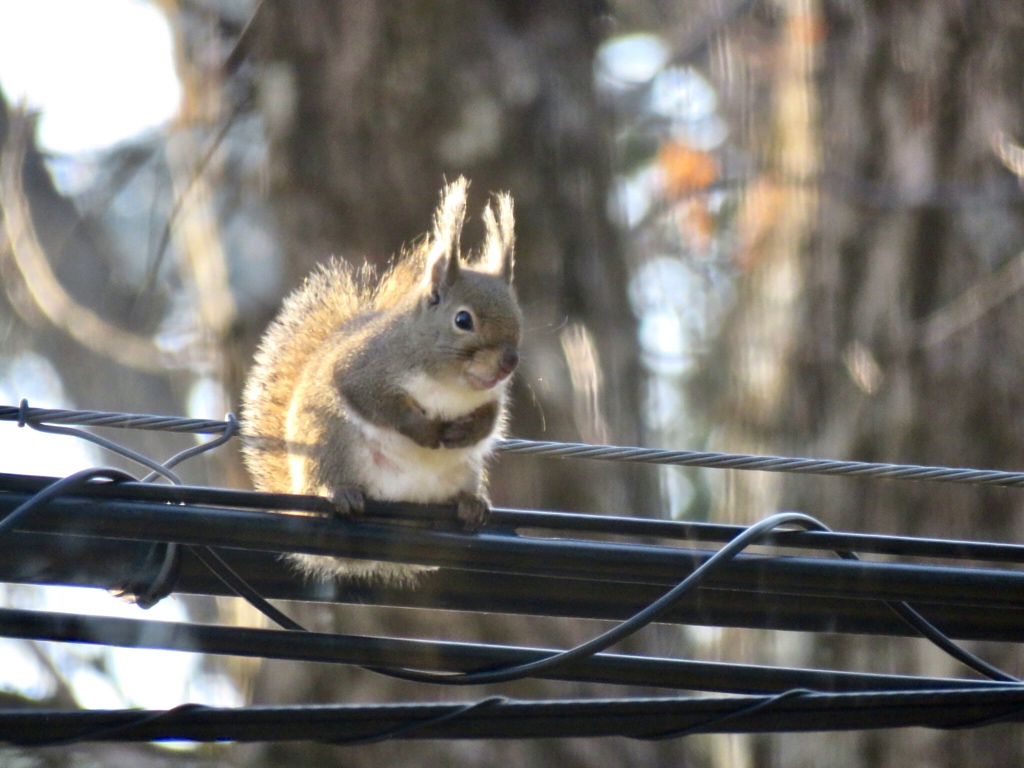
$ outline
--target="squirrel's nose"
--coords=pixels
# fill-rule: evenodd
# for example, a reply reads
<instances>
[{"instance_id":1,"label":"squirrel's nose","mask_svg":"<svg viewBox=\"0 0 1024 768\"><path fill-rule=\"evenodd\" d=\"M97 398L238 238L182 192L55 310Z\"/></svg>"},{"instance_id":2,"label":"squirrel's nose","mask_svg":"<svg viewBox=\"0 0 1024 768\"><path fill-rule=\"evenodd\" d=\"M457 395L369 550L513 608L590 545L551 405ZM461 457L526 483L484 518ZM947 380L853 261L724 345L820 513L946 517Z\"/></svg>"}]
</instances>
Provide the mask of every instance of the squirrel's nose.
<instances>
[{"instance_id":1,"label":"squirrel's nose","mask_svg":"<svg viewBox=\"0 0 1024 768\"><path fill-rule=\"evenodd\" d=\"M512 373L518 364L519 356L515 347L510 346L506 346L498 363L498 367L503 375L508 375Z\"/></svg>"}]
</instances>

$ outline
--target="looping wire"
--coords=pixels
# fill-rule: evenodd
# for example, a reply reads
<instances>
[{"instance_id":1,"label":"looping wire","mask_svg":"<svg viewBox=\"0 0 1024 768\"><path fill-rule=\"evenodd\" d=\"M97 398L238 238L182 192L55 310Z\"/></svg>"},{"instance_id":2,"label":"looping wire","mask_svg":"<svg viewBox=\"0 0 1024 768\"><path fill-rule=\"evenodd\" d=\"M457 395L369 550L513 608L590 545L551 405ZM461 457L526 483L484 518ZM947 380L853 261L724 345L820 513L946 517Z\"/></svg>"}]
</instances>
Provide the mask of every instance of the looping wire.
<instances>
[{"instance_id":1,"label":"looping wire","mask_svg":"<svg viewBox=\"0 0 1024 768\"><path fill-rule=\"evenodd\" d=\"M167 470L192 457L213 449L221 445L234 437L237 431L238 423L234 414L228 413L226 417L227 426L222 434L208 441L184 450L173 456L161 465ZM143 478L143 482L150 482L156 478L155 471ZM179 480L176 484L182 484Z\"/></svg>"},{"instance_id":2,"label":"looping wire","mask_svg":"<svg viewBox=\"0 0 1024 768\"><path fill-rule=\"evenodd\" d=\"M140 481L147 484L162 477L174 485L183 485L181 477L171 469L186 460L222 445L237 434L238 422L232 412L226 415L223 429L214 438L179 452L161 463L104 437L96 435L79 428L46 424L34 418L27 398L21 398L17 413L17 425L45 433L68 436L85 440L153 470ZM122 590L119 596L132 600L145 609L150 608L172 592L180 569L180 546L175 543L156 543L151 549L140 569L139 578ZM101 478L117 481L136 481L131 475L113 469L92 469L76 473L52 484L17 509L0 522L0 533L13 526L15 521L45 502L63 494L78 490L85 484Z\"/></svg>"},{"instance_id":3,"label":"looping wire","mask_svg":"<svg viewBox=\"0 0 1024 768\"><path fill-rule=\"evenodd\" d=\"M162 464L106 438L87 432L83 429L72 427L49 425L38 422L29 415L28 399L22 399L19 408L19 426L26 425L32 429L44 433L75 437L93 443L134 462L147 467L154 472L148 477L163 476L173 484L178 485L182 484L180 477Z\"/></svg>"},{"instance_id":4,"label":"looping wire","mask_svg":"<svg viewBox=\"0 0 1024 768\"><path fill-rule=\"evenodd\" d=\"M148 550L145 556L136 568L136 578L115 593L118 597L133 602L143 609L148 610L173 592L180 571L181 547L175 543L154 543Z\"/></svg>"}]
</instances>

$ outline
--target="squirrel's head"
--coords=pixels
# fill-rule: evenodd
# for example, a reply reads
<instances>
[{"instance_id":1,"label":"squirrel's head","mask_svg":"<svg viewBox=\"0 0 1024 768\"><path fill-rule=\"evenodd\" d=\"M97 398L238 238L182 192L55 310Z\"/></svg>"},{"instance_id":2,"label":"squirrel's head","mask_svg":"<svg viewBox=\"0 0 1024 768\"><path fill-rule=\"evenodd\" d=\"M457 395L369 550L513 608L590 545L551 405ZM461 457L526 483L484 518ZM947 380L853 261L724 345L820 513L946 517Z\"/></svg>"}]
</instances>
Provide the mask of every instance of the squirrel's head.
<instances>
[{"instance_id":1,"label":"squirrel's head","mask_svg":"<svg viewBox=\"0 0 1024 768\"><path fill-rule=\"evenodd\" d=\"M434 230L425 247L426 254L417 311L422 320L415 325L429 336L423 342L433 345L427 373L439 379L455 380L475 390L490 390L509 379L518 362L521 327L521 314L512 284L514 255L514 223L511 197L506 194L497 195L484 212L486 236L482 250L467 264L461 261L460 238L466 207L466 180L460 177L444 190L441 203L435 215Z\"/></svg>"}]
</instances>

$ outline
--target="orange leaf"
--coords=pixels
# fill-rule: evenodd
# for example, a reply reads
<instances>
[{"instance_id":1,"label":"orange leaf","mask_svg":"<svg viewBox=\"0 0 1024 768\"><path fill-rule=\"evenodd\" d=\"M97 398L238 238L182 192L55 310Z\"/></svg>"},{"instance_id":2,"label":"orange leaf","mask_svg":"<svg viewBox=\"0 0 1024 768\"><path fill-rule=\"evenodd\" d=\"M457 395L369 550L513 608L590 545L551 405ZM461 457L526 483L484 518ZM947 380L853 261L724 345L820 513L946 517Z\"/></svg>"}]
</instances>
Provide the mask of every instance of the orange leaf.
<instances>
[{"instance_id":1,"label":"orange leaf","mask_svg":"<svg viewBox=\"0 0 1024 768\"><path fill-rule=\"evenodd\" d=\"M709 153L693 149L680 142L670 142L663 143L660 149L658 162L664 176L666 196L672 197L707 188L719 177L719 168L716 159Z\"/></svg>"}]
</instances>

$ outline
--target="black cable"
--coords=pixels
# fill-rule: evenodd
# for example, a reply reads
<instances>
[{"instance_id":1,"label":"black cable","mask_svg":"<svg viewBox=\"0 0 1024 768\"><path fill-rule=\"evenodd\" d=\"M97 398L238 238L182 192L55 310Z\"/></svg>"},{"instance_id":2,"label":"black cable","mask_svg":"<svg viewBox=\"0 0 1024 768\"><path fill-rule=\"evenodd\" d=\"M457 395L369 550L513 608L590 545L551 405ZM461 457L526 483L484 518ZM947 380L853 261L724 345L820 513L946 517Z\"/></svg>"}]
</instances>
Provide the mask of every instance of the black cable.
<instances>
[{"instance_id":1,"label":"black cable","mask_svg":"<svg viewBox=\"0 0 1024 768\"><path fill-rule=\"evenodd\" d=\"M212 547L189 546L189 550L215 575L230 589L267 617L285 629L304 632L308 630L272 605L255 589L244 579L233 570Z\"/></svg>"},{"instance_id":2,"label":"black cable","mask_svg":"<svg viewBox=\"0 0 1024 768\"><path fill-rule=\"evenodd\" d=\"M788 512L772 516L753 525L716 553L675 587L629 619L596 637L575 647L537 660L498 669L464 673L437 673L381 667L364 667L369 670L385 676L417 682L424 682L448 685L472 685L517 680L569 664L579 659L593 655L619 642L654 621L690 592L713 575L715 571L761 537L764 533L784 525L798 524L809 529L828 530L820 522L800 513ZM286 629L306 631L302 626L272 606L235 574L212 550L202 554L193 547L193 552L231 588L266 616ZM207 557L206 553L216 559L213 565Z\"/></svg>"},{"instance_id":3,"label":"black cable","mask_svg":"<svg viewBox=\"0 0 1024 768\"><path fill-rule=\"evenodd\" d=\"M402 670L388 670L373 668L375 672L412 681L437 683L449 685L467 685L517 680L539 671L549 672L554 668L594 654L617 643L651 623L686 595L708 579L723 565L753 543L766 532L783 525L796 524L809 528L825 529L823 524L801 513L787 512L774 515L750 526L744 533L732 540L668 592L629 619L596 637L572 648L535 661L500 669L450 675Z\"/></svg>"},{"instance_id":4,"label":"black cable","mask_svg":"<svg viewBox=\"0 0 1024 768\"><path fill-rule=\"evenodd\" d=\"M763 520L752 526L720 550L664 596L613 629L572 649L531 662L501 669L451 675L426 673L373 667L373 671L405 679L447 684L474 684L512 680L542 671L548 671L604 649L652 622L686 593L711 576L714 571L769 531L782 525L797 523L809 529L826 529L819 521L798 513L783 513ZM115 480L132 480L131 476L117 470L91 469L77 473L54 483L20 506L0 523L0 533L12 526L15 521L49 499L99 478ZM234 590L247 599L256 598L256 607L287 628L300 629L299 625L272 607L211 550L204 552L195 547L194 553ZM744 717L770 707L783 700L808 694L803 689L793 689L709 720L699 726L640 737L651 739L674 738L706 730L730 720ZM471 711L503 701L498 697L471 703L457 710L396 728L368 737L334 740L338 743L368 743L396 737L424 727L459 718ZM167 712L143 715L138 719L118 726L87 730L78 734L38 743L63 744L99 737L108 737L194 709L188 706ZM900 615L925 629L932 640L938 639L943 647L951 642L905 603ZM1015 710L997 716L1000 721L1015 714ZM1007 675L996 670L999 679L1014 680ZM845 557L857 557L852 553L840 553ZM975 658L963 651L968 659Z\"/></svg>"},{"instance_id":5,"label":"black cable","mask_svg":"<svg viewBox=\"0 0 1024 768\"><path fill-rule=\"evenodd\" d=\"M450 675L373 667L368 669L381 674L408 680L454 685L467 685L520 679L538 671L547 671L598 652L620 641L653 621L713 573L719 564L729 560L752 543L764 532L788 523L802 523L805 527L824 528L819 522L799 513L782 513L755 524L723 548L668 593L626 621L590 641L540 660L497 670ZM212 549L193 547L192 552L233 590L269 618L287 629L305 631L302 626L272 606L228 566ZM35 506L95 476L106 476L106 470L86 470L56 483L20 507L0 524L0 533L18 517ZM230 428L227 434L211 442L222 442L230 437ZM27 401L23 401L22 408L27 408Z\"/></svg>"},{"instance_id":6,"label":"black cable","mask_svg":"<svg viewBox=\"0 0 1024 768\"><path fill-rule=\"evenodd\" d=\"M100 740L109 741L118 736L126 736L144 727L174 722L183 716L206 712L215 712L214 708L191 703L181 705L165 711L143 712L125 722L84 728L73 734L50 738L12 738L10 742L23 747L47 747L66 746L82 742ZM387 729L375 734L363 736L321 739L320 742L338 746L354 746L371 744L407 736L417 731L457 719L477 710L508 703L508 699L501 696L493 696L477 701L468 703L453 710L424 718L417 718L403 725Z\"/></svg>"},{"instance_id":7,"label":"black cable","mask_svg":"<svg viewBox=\"0 0 1024 768\"><path fill-rule=\"evenodd\" d=\"M170 469L188 459L224 444L236 434L239 425L233 413L227 413L222 433L205 442L180 451L162 464L115 442L77 428L46 425L32 421L28 399L22 398L18 408L18 427L28 426L39 432L76 437L100 445L115 453L147 467L153 470L141 482L146 485L161 475L175 485L182 485L181 478ZM178 571L180 549L176 543L166 544L162 563L154 579L136 594L132 596L137 604L144 609L150 608L172 591ZM34 499L26 503L27 508L74 488L76 482L65 486L53 484L58 490L50 490L50 495ZM262 599L252 588L231 571L235 582L241 582L253 598ZM18 509L3 522L8 525L24 511ZM225 569L231 570L210 550L211 557L216 558ZM272 613L276 609L265 603L265 608ZM225 584L231 588L233 582L225 580ZM102 476L108 476L107 470L102 470ZM4 529L4 524L0 524L0 534ZM88 471L77 475L88 476ZM127 476L133 482L135 477Z\"/></svg>"},{"instance_id":8,"label":"black cable","mask_svg":"<svg viewBox=\"0 0 1024 768\"><path fill-rule=\"evenodd\" d=\"M999 680L1013 681L1009 676L955 645L947 637L908 606L897 607L889 606L916 631L956 658L984 676ZM109 470L87 470L85 475L80 474L51 484L46 492L47 496L41 496L35 499L27 506L22 507L23 512L46 499L82 486L76 486L76 478L110 476ZM458 676L427 674L426 679L414 671L388 670L387 673L410 679L453 684L468 684L474 681L474 677L467 677L464 682L458 681ZM224 582L237 594L242 594L255 602L261 600L257 592L237 577L233 579L228 576ZM621 631L628 635L653 618L647 618L641 613L624 626L612 632ZM290 622L284 615L270 607L266 612L276 621L291 629L298 629L298 625ZM743 544L750 531L735 540L727 547L722 550L724 554ZM499 670L480 671L476 679L483 680L486 673L497 675ZM597 639L609 643L617 642L614 635ZM14 519L10 515L0 531L12 524ZM570 651L574 653L586 654L586 647ZM130 479L128 475L120 474L119 479ZM849 553L848 559L857 559L853 554ZM569 662L575 656L569 656L564 659ZM820 531L826 530L822 525L816 529ZM223 571L218 576L222 578L226 575ZM16 510L18 517L23 513ZM668 608L673 604L669 601Z\"/></svg>"},{"instance_id":9,"label":"black cable","mask_svg":"<svg viewBox=\"0 0 1024 768\"><path fill-rule=\"evenodd\" d=\"M414 670L366 666L367 670L386 676L409 681L450 685L473 685L518 680L541 671L549 672L553 669L594 654L617 643L653 622L708 579L727 562L772 530L784 525L800 524L806 530L829 531L826 525L803 513L788 512L776 514L752 525L713 555L670 591L627 620L596 637L572 648L534 661L503 668L464 673L439 673ZM986 677L1003 682L1020 682L1013 677L957 645L906 603L885 602L892 610L925 638L962 663ZM256 608L284 628L305 631L303 627L276 609L246 583L243 591L224 581ZM838 552L845 559L860 560L853 552Z\"/></svg>"},{"instance_id":10,"label":"black cable","mask_svg":"<svg viewBox=\"0 0 1024 768\"><path fill-rule=\"evenodd\" d=\"M1001 562L1024 565L1024 545L978 541L917 538L886 535L823 531L789 530L769 533L760 543L766 546L808 550L847 551L911 557ZM522 529L550 530L560 533L595 534L685 541L728 542L744 530L742 526L724 524L559 512L494 508L489 518L487 530ZM180 504L209 505L266 511L282 510L307 512L325 516L334 514L330 502L322 497L249 491L209 487L161 485L135 482L96 488L85 488L77 493L83 497L99 496L105 499ZM417 520L438 524L452 520L451 505L433 505L367 500L366 519ZM60 478L0 473L0 490L30 493L43 489Z\"/></svg>"},{"instance_id":11,"label":"black cable","mask_svg":"<svg viewBox=\"0 0 1024 768\"><path fill-rule=\"evenodd\" d=\"M943 633L910 605L905 602L886 602L887 606L909 625L924 637L950 656L982 675L996 681L1017 683L1021 681L978 657L959 646Z\"/></svg>"},{"instance_id":12,"label":"black cable","mask_svg":"<svg viewBox=\"0 0 1024 768\"><path fill-rule=\"evenodd\" d=\"M537 671L548 671L553 668L593 654L618 642L652 622L686 594L708 578L719 565L732 558L756 540L763 532L788 523L800 522L809 527L822 526L815 520L799 513L782 513L756 524L724 547L667 594L613 629L583 644L540 660L499 670L449 675L374 667L368 669L389 676L416 681L466 685L519 679ZM303 627L271 605L240 577L210 548L191 547L193 553L233 590L269 618L287 629L306 631ZM27 505L40 503L37 496L14 512L19 514ZM48 498L61 492L59 486L57 491L50 491ZM90 476L99 471L85 470ZM8 523L13 514L4 523Z\"/></svg>"},{"instance_id":13,"label":"black cable","mask_svg":"<svg viewBox=\"0 0 1024 768\"><path fill-rule=\"evenodd\" d=\"M110 740L113 736L128 735L142 726L157 724L174 719L182 715L211 710L212 708L197 704L187 703L168 710L154 712L150 711L142 712L136 717L122 723L86 728L75 734L43 739L9 739L11 743L25 747L48 747L65 746L93 740Z\"/></svg>"},{"instance_id":14,"label":"black cable","mask_svg":"<svg viewBox=\"0 0 1024 768\"><path fill-rule=\"evenodd\" d=\"M164 470L169 470L173 467L192 457L213 449L225 443L236 435L238 424L235 415L229 412L226 416L226 427L223 433L203 443L184 449L167 460L160 465ZM144 484L156 479L157 474L165 474L160 471L155 470L141 480ZM182 485L180 478L176 485Z\"/></svg>"},{"instance_id":15,"label":"black cable","mask_svg":"<svg viewBox=\"0 0 1024 768\"><path fill-rule=\"evenodd\" d=\"M815 692L805 689L791 689L749 705L745 703L733 711L707 720L699 724L690 727L635 737L636 739L650 741L660 741L684 737L710 731L717 731L722 724L749 716L771 708L780 702L811 695Z\"/></svg>"},{"instance_id":16,"label":"black cable","mask_svg":"<svg viewBox=\"0 0 1024 768\"><path fill-rule=\"evenodd\" d=\"M505 667L550 656L552 649L502 645L250 628L124 618L79 616L46 611L0 608L0 637L66 643L104 645L110 647L155 649L357 666L411 667L450 672L463 672L475 669ZM567 681L740 694L772 694L796 688L835 692L963 689L1014 685L989 681L834 671L697 661L603 652L548 673L540 672L537 676Z\"/></svg>"},{"instance_id":17,"label":"black cable","mask_svg":"<svg viewBox=\"0 0 1024 768\"><path fill-rule=\"evenodd\" d=\"M420 730L461 718L472 712L494 706L508 703L509 699L502 696L491 696L465 705L453 711L413 722L372 735L366 736L325 740L326 743L338 746L359 746L376 743L402 737Z\"/></svg>"},{"instance_id":18,"label":"black cable","mask_svg":"<svg viewBox=\"0 0 1024 768\"><path fill-rule=\"evenodd\" d=\"M828 531L823 524L801 513L781 513L754 524L723 547L674 588L626 621L593 639L570 649L534 661L502 668L465 673L445 674L367 666L372 671L402 679L451 685L464 685L516 680L542 671L546 672L594 654L620 641L655 620L708 578L725 563L772 530L786 524L799 524L806 530ZM230 588L271 619L288 629L303 630L301 626L271 605L229 567L212 549L195 547L191 551ZM900 617L940 648L982 674L1006 682L1018 681L957 646L906 603L887 603ZM101 477L118 480L133 479L125 473L103 469L94 469L77 473L54 483L17 508L0 523L0 534L10 528L16 520L44 502ZM182 452L163 465L138 457L116 445L74 429L29 425L44 431L85 437L147 465L176 482L181 483L169 469L170 465L229 440L234 431L235 421L231 416L224 434L206 444ZM780 700L806 693L798 688L708 722L714 724L760 710ZM382 734L355 740L359 743L393 737L400 733L423 726L412 724ZM494 702L494 699L485 699L443 716L438 722L458 717L463 713ZM27 401L23 400L19 409L19 424L26 424ZM853 552L839 552L842 558L858 560ZM672 733L649 738L670 738ZM696 731L691 727L676 735Z\"/></svg>"},{"instance_id":19,"label":"black cable","mask_svg":"<svg viewBox=\"0 0 1024 768\"><path fill-rule=\"evenodd\" d=\"M132 580L131 584L116 592L118 597L135 602L141 609L149 609L173 592L180 574L181 548L177 543L153 543L138 571L142 575L152 573L151 578L137 578Z\"/></svg>"},{"instance_id":20,"label":"black cable","mask_svg":"<svg viewBox=\"0 0 1024 768\"><path fill-rule=\"evenodd\" d=\"M532 661L530 667L480 671L476 673L445 674L377 668L372 671L404 679L453 685L475 684L516 678L529 673L531 669L543 669L548 665L567 663L615 643L647 624L673 605L707 576L707 567L732 557L755 540L757 536L783 522L777 517L768 519L735 539L690 576L691 580L677 586L678 592L671 592L619 626L592 641L544 660ZM918 632L949 654L981 674L992 679L1011 682L1015 679L959 647L908 605L887 602L891 609ZM203 552L197 547L192 550L230 589L244 598L278 624L292 630L302 630L301 626L265 601L260 594L236 574L212 551ZM7 517L0 525L0 533L12 525L15 520L42 502L85 485L86 480L103 477L131 480L130 475L113 470L98 469L85 471L56 482ZM827 529L809 518L795 513L786 513L793 516L789 520L803 520L810 527L822 531ZM839 553L850 559L858 559L851 553Z\"/></svg>"},{"instance_id":21,"label":"black cable","mask_svg":"<svg viewBox=\"0 0 1024 768\"><path fill-rule=\"evenodd\" d=\"M924 727L950 730L1024 719L1024 689L998 686L983 689L908 692L818 693L796 689L770 696L630 698L594 700L516 701L493 697L468 704L331 705L225 708L188 705L167 711L0 711L0 742L36 746L93 740L146 741L163 740L269 742L301 739L352 744L389 738L442 739L551 738L613 736L653 740L676 738L698 733L753 733L771 731L830 731L909 727Z\"/></svg>"},{"instance_id":22,"label":"black cable","mask_svg":"<svg viewBox=\"0 0 1024 768\"><path fill-rule=\"evenodd\" d=\"M37 493L6 516L0 523L0 535L10 530L16 522L33 510L54 498L87 486L94 480L104 479L116 482L132 482L136 480L133 476L120 470L109 468L90 468L74 473L56 481Z\"/></svg>"},{"instance_id":23,"label":"black cable","mask_svg":"<svg viewBox=\"0 0 1024 768\"><path fill-rule=\"evenodd\" d=\"M612 629L573 648L525 663L471 672L449 674L366 666L372 671L407 680L454 685L466 685L516 680L542 672L546 673L598 653L652 623L749 546L763 539L766 534L780 526L796 524L807 530L829 531L823 524L801 513L776 514L745 529L663 596ZM33 424L27 420L28 404L23 400L19 409L19 424L50 432L84 437L150 467L175 483L181 483L169 466L231 439L236 423L231 416L223 434L205 444L184 451L161 465L102 438L74 429ZM1006 682L1019 682L954 644L906 602L886 602L887 606L921 634L949 654L984 675ZM305 630L297 623L271 605L209 547L191 547L194 554L231 589L276 622L291 630ZM100 478L121 482L134 479L125 472L103 469L88 469L52 483L0 521L0 534L10 529L16 521L50 499L84 487ZM806 689L793 689L747 704L696 725L637 737L649 739L667 739L717 729L724 723L758 714L784 700L811 695ZM404 736L430 726L457 720L474 711L508 702L501 697L491 697L433 716L367 736L327 740L333 743L364 744ZM42 743L65 744L92 738L106 738L202 709L192 704L162 713L146 713L126 723L101 727ZM974 723L995 722L1019 715L1016 709ZM837 552L843 559L860 559L851 551Z\"/></svg>"},{"instance_id":24,"label":"black cable","mask_svg":"<svg viewBox=\"0 0 1024 768\"><path fill-rule=\"evenodd\" d=\"M904 601L886 601L885 604L908 625L922 636L948 655L985 677L1002 682L1019 683L1019 680L956 644L908 603ZM860 559L854 552L838 551L837 555L844 559L860 561Z\"/></svg>"}]
</instances>

